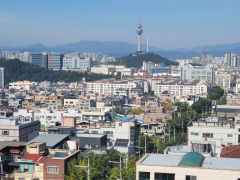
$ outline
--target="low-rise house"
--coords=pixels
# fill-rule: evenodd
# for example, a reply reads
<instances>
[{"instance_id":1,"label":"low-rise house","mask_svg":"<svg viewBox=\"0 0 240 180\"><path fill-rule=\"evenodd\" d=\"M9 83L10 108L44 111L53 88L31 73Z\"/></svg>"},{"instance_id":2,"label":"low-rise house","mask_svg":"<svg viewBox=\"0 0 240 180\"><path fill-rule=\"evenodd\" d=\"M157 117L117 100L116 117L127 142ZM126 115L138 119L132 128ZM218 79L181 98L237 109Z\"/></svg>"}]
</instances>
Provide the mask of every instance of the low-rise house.
<instances>
[{"instance_id":1,"label":"low-rise house","mask_svg":"<svg viewBox=\"0 0 240 180\"><path fill-rule=\"evenodd\" d=\"M191 149L195 152L199 152L204 154L208 154L211 156L220 156L222 148L225 146L233 145L237 145L240 143L240 139L239 124L233 121L228 122L226 121L220 120L219 121L217 117L213 118L209 118L209 120L205 121L201 121L195 122L190 126L188 128L188 145L193 148Z\"/></svg>"},{"instance_id":2,"label":"low-rise house","mask_svg":"<svg viewBox=\"0 0 240 180\"><path fill-rule=\"evenodd\" d=\"M81 149L106 149L107 147L107 135L101 134L97 134L81 133L77 133L76 135L78 146ZM93 130L92 133L94 133Z\"/></svg>"},{"instance_id":3,"label":"low-rise house","mask_svg":"<svg viewBox=\"0 0 240 180\"><path fill-rule=\"evenodd\" d=\"M73 159L77 158L80 152L81 151L71 151L61 150L63 151L57 150L50 150L50 154L45 158L44 163L44 180L51 180L55 179L60 180L64 180L65 178L64 176L67 172L67 168L68 168L67 164Z\"/></svg>"},{"instance_id":4,"label":"low-rise house","mask_svg":"<svg viewBox=\"0 0 240 180\"><path fill-rule=\"evenodd\" d=\"M225 180L238 180L240 176L239 172L240 170L240 158L223 158L209 157L205 157L201 154L196 152L190 152L183 155L173 155L151 154L147 154L142 157L136 164L136 180L154 180L158 179L169 180Z\"/></svg>"},{"instance_id":5,"label":"low-rise house","mask_svg":"<svg viewBox=\"0 0 240 180\"><path fill-rule=\"evenodd\" d=\"M14 173L14 179L19 180L19 179L32 180L44 180L43 174L44 161L46 157L44 153L45 151L46 145L45 143L35 142L36 143L31 143L27 145L26 146L26 152L22 158L18 160L19 165L19 169L16 169Z\"/></svg>"},{"instance_id":6,"label":"low-rise house","mask_svg":"<svg viewBox=\"0 0 240 180\"><path fill-rule=\"evenodd\" d=\"M21 158L23 154L25 151L25 143L27 142L15 141L1 141L0 144L0 165L2 168L3 172L4 172L7 174L11 174L15 168L19 166L19 164L14 162L16 161L20 158Z\"/></svg>"},{"instance_id":7,"label":"low-rise house","mask_svg":"<svg viewBox=\"0 0 240 180\"><path fill-rule=\"evenodd\" d=\"M39 131L40 131L40 122L38 121L26 121L20 122L19 118L17 117L7 117L5 118L0 118L0 139L3 138L10 138L14 139L18 141L26 141L26 142L32 139L37 136Z\"/></svg>"}]
</instances>

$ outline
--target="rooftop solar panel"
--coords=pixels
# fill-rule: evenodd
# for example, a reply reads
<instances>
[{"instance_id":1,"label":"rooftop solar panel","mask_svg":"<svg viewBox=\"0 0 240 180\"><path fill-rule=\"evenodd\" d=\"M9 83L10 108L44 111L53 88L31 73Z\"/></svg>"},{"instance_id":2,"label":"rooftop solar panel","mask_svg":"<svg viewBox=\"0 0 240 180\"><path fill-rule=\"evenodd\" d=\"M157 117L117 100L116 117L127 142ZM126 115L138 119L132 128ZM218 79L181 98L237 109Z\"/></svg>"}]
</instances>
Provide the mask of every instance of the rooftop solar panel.
<instances>
[{"instance_id":1,"label":"rooftop solar panel","mask_svg":"<svg viewBox=\"0 0 240 180\"><path fill-rule=\"evenodd\" d=\"M128 145L129 140L127 139L116 139L115 146L127 147Z\"/></svg>"}]
</instances>

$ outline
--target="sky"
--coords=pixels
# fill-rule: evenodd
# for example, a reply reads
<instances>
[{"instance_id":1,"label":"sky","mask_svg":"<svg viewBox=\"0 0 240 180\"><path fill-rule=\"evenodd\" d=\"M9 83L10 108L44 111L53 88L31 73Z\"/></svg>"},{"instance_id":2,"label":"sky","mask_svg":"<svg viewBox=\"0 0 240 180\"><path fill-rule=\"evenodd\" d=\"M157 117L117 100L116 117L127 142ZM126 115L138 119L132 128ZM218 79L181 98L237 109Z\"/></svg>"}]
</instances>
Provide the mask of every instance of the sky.
<instances>
[{"instance_id":1,"label":"sky","mask_svg":"<svg viewBox=\"0 0 240 180\"><path fill-rule=\"evenodd\" d=\"M0 11L0 46L24 46L36 43L41 43L47 46L52 46L59 45L86 40L111 41L121 41L133 43L137 42L136 27L139 19L143 26L143 31L142 40L145 44L147 35L149 36L149 45L164 49L189 48L205 45L210 45L240 42L240 20L239 22L240 13L239 9L240 5L240 0L1 0Z\"/></svg>"}]
</instances>

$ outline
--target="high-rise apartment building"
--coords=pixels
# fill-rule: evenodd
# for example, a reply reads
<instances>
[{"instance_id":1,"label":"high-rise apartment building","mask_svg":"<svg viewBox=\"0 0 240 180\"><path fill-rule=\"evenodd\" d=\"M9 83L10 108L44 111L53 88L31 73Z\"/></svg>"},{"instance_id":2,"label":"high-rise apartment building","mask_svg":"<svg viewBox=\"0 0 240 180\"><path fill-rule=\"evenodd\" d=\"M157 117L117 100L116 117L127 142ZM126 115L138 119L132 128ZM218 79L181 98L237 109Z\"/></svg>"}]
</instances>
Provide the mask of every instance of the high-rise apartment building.
<instances>
[{"instance_id":1,"label":"high-rise apartment building","mask_svg":"<svg viewBox=\"0 0 240 180\"><path fill-rule=\"evenodd\" d=\"M229 66L236 67L240 65L240 61L239 63L240 59L239 56L235 55L237 54L230 53L228 53L224 55L224 60L225 64L227 64Z\"/></svg>"}]
</instances>

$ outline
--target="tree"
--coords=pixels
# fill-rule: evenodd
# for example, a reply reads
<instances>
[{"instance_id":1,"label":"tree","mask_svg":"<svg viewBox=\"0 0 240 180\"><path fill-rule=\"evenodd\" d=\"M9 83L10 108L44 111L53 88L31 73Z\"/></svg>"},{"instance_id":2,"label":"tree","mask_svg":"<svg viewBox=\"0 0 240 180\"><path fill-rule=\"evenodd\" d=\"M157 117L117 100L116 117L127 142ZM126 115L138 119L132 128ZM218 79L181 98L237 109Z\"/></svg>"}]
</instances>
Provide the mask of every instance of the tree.
<instances>
[{"instance_id":1,"label":"tree","mask_svg":"<svg viewBox=\"0 0 240 180\"><path fill-rule=\"evenodd\" d=\"M204 98L200 98L197 102L192 105L192 109L196 111L198 113L207 112L210 107L211 109L212 104L212 100L208 98L209 99Z\"/></svg>"},{"instance_id":2,"label":"tree","mask_svg":"<svg viewBox=\"0 0 240 180\"><path fill-rule=\"evenodd\" d=\"M111 180L115 180L119 179L120 173L120 169L117 167L115 167L110 170L110 175L107 175L107 179Z\"/></svg>"},{"instance_id":3,"label":"tree","mask_svg":"<svg viewBox=\"0 0 240 180\"><path fill-rule=\"evenodd\" d=\"M187 111L189 107L188 108L188 103L186 102L178 102L174 104L176 105L174 106L177 106L177 111L182 113Z\"/></svg>"},{"instance_id":4,"label":"tree","mask_svg":"<svg viewBox=\"0 0 240 180\"><path fill-rule=\"evenodd\" d=\"M116 176L116 169L117 165L109 162L110 161L119 161L119 157L120 153L114 149L106 150L106 154L102 155L96 155L95 153L81 154L79 155L77 159L75 159L71 160L68 164L67 172L65 176L65 180L85 180L87 177L87 169L85 168L76 168L75 165L79 165L86 166L87 164L87 160L85 156L88 156L90 161L90 167L91 179L94 180L113 178Z\"/></svg>"},{"instance_id":5,"label":"tree","mask_svg":"<svg viewBox=\"0 0 240 180\"><path fill-rule=\"evenodd\" d=\"M147 153L150 153L154 151L155 147L155 141L156 143L155 138L157 137L145 135L140 135L140 147L144 148L145 146L145 137L146 139L146 149ZM139 146L139 140L137 140L136 143L137 146Z\"/></svg>"},{"instance_id":6,"label":"tree","mask_svg":"<svg viewBox=\"0 0 240 180\"><path fill-rule=\"evenodd\" d=\"M116 62L112 63L116 65L117 64L126 65L128 67L133 67L140 68L142 65L144 60L145 61L150 61L157 64L165 64L166 66L173 65L178 65L178 63L174 61L169 60L157 54L151 53L145 53L132 56L134 55L130 54L130 55L119 58Z\"/></svg>"},{"instance_id":7,"label":"tree","mask_svg":"<svg viewBox=\"0 0 240 180\"><path fill-rule=\"evenodd\" d=\"M117 113L121 113L122 112L122 108L118 106L114 107L114 112Z\"/></svg>"},{"instance_id":8,"label":"tree","mask_svg":"<svg viewBox=\"0 0 240 180\"><path fill-rule=\"evenodd\" d=\"M183 134L176 134L175 141L173 136L172 138L171 136L170 140L168 140L164 142L159 143L159 144L158 148L160 153L164 153L164 150L169 146L174 146L182 144L184 144L185 135Z\"/></svg>"},{"instance_id":9,"label":"tree","mask_svg":"<svg viewBox=\"0 0 240 180\"><path fill-rule=\"evenodd\" d=\"M87 164L85 160L84 160L82 156L79 156L78 159L72 159L68 164L67 172L65 176L65 179L68 180L84 180L88 179L85 177L87 177L87 173L86 169L82 168L78 168L74 166L77 165L86 166Z\"/></svg>"},{"instance_id":10,"label":"tree","mask_svg":"<svg viewBox=\"0 0 240 180\"><path fill-rule=\"evenodd\" d=\"M136 178L136 163L138 159L139 161L139 158L135 155L131 155L133 156L130 156L129 160L128 160L124 174L124 179L129 180L135 180Z\"/></svg>"},{"instance_id":11,"label":"tree","mask_svg":"<svg viewBox=\"0 0 240 180\"><path fill-rule=\"evenodd\" d=\"M211 90L211 92L208 97L208 98L212 100L217 100L223 96L224 92L224 90L217 86L215 88L214 86Z\"/></svg>"},{"instance_id":12,"label":"tree","mask_svg":"<svg viewBox=\"0 0 240 180\"><path fill-rule=\"evenodd\" d=\"M138 115L136 114L141 114L142 113L142 109L138 108L134 108L136 109L132 109L131 114Z\"/></svg>"},{"instance_id":13,"label":"tree","mask_svg":"<svg viewBox=\"0 0 240 180\"><path fill-rule=\"evenodd\" d=\"M228 104L227 103L226 97L221 97L218 102L217 104L220 105Z\"/></svg>"},{"instance_id":14,"label":"tree","mask_svg":"<svg viewBox=\"0 0 240 180\"><path fill-rule=\"evenodd\" d=\"M11 82L26 80L38 82L46 81L55 82L61 81L68 82L74 82L82 80L85 76L87 82L88 81L100 80L102 79L111 78L115 76L96 74L74 72L67 71L69 72L58 70L60 71L55 71L40 67L36 65L29 63L21 62L21 61L17 59L13 59L11 60L1 60L0 63L0 67L4 67L5 69L5 84L7 84Z\"/></svg>"},{"instance_id":15,"label":"tree","mask_svg":"<svg viewBox=\"0 0 240 180\"><path fill-rule=\"evenodd\" d=\"M166 103L164 106L165 109L171 109L172 108L172 104L170 103Z\"/></svg>"}]
</instances>

